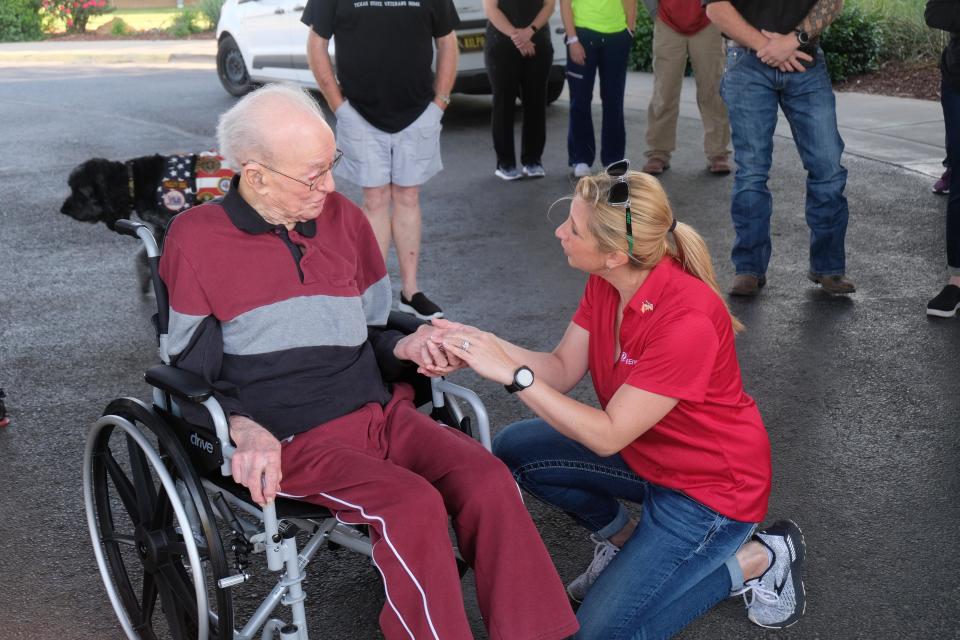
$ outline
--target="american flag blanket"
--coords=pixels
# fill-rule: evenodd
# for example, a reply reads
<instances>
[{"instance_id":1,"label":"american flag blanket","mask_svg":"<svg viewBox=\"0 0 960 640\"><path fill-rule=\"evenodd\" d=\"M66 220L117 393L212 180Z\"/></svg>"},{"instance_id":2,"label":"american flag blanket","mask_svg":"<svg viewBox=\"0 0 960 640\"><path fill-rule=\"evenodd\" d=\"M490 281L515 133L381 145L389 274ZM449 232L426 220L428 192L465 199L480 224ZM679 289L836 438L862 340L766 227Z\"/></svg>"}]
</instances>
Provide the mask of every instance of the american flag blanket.
<instances>
[{"instance_id":1,"label":"american flag blanket","mask_svg":"<svg viewBox=\"0 0 960 640\"><path fill-rule=\"evenodd\" d=\"M173 215L193 206L224 195L229 189L234 172L224 162L223 158L214 151L207 151L199 154L172 155L166 157L164 173L157 188L157 199L159 207Z\"/></svg>"}]
</instances>

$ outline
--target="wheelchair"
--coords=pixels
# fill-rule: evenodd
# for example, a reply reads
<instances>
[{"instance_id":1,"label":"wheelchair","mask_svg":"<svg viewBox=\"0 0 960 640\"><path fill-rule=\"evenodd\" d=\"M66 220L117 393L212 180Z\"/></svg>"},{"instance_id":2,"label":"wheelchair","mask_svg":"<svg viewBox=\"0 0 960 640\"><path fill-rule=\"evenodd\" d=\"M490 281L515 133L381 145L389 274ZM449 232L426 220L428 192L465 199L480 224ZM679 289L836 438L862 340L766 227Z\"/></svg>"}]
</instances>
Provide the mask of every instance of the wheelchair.
<instances>
[{"instance_id":1,"label":"wheelchair","mask_svg":"<svg viewBox=\"0 0 960 640\"><path fill-rule=\"evenodd\" d=\"M158 270L160 252L152 233L142 224L123 219L116 224L117 233L139 238L146 250L158 309L153 318L162 363L147 370L143 377L152 388L152 405L129 396L111 401L89 431L83 463L83 486L86 517L96 560L109 600L128 639L156 640L167 634L175 640L242 640L255 639L309 640L303 583L307 566L322 547L341 547L371 557L371 541L364 526L340 523L328 509L281 497L264 507L253 502L246 488L231 481L232 448L226 416L205 379L170 365L167 349L168 297ZM489 418L477 394L441 378L431 379L417 375L413 381L419 407L429 405L432 418L472 435L475 427L481 443L490 451ZM277 574L271 590L245 621L235 610L234 592L255 579L255 566L262 567L264 555L266 570ZM186 422L179 408L187 403L203 405L214 427ZM388 326L410 333L421 322L404 314L392 313ZM457 554L461 577L467 566ZM276 613L282 604L285 618Z\"/></svg>"}]
</instances>

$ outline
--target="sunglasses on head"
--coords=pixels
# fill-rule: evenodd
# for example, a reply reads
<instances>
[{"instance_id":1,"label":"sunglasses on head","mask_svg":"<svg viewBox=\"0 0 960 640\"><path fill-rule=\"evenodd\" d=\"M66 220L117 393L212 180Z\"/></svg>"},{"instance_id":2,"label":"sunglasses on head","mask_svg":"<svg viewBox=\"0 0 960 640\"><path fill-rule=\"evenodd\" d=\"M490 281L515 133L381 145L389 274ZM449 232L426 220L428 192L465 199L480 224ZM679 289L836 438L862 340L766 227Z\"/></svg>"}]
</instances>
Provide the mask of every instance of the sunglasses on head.
<instances>
[{"instance_id":1,"label":"sunglasses on head","mask_svg":"<svg viewBox=\"0 0 960 640\"><path fill-rule=\"evenodd\" d=\"M608 177L614 180L608 192L607 201L608 206L623 207L625 211L626 229L629 253L633 254L634 243L632 233L632 226L629 193L629 185L627 177L630 162L627 158L608 165L605 171Z\"/></svg>"}]
</instances>

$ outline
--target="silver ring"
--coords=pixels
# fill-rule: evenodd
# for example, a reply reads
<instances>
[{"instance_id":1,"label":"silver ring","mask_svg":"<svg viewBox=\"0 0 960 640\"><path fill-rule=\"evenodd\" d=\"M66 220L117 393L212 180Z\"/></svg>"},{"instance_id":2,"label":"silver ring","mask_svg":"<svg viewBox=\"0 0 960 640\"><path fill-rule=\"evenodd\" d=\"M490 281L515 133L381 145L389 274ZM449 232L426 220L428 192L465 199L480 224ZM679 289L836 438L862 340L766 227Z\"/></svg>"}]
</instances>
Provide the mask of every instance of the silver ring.
<instances>
[{"instance_id":1,"label":"silver ring","mask_svg":"<svg viewBox=\"0 0 960 640\"><path fill-rule=\"evenodd\" d=\"M465 339L464 339L461 344L460 346L461 350L466 351L464 352L468 351L471 344L469 340Z\"/></svg>"}]
</instances>

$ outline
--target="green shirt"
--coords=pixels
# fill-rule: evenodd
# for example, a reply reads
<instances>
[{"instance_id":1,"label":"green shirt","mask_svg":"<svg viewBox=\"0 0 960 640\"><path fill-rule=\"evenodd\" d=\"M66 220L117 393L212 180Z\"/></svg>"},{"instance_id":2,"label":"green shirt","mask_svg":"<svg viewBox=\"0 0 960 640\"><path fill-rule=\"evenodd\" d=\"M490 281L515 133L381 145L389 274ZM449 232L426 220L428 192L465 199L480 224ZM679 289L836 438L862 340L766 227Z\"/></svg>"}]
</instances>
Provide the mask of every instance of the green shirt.
<instances>
[{"instance_id":1,"label":"green shirt","mask_svg":"<svg viewBox=\"0 0 960 640\"><path fill-rule=\"evenodd\" d=\"M602 33L615 33L627 29L625 13L622 0L572 0L571 4L575 26Z\"/></svg>"}]
</instances>

